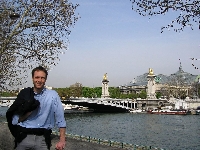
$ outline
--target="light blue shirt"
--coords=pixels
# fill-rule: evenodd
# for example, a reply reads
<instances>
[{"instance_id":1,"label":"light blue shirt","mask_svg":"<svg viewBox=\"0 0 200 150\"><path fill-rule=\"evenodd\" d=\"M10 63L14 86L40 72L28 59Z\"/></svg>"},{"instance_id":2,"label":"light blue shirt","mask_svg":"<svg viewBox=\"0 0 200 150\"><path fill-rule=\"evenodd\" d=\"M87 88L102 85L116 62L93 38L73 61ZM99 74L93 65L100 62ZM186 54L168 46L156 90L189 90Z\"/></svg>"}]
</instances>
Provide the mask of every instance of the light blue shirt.
<instances>
[{"instance_id":1,"label":"light blue shirt","mask_svg":"<svg viewBox=\"0 0 200 150\"><path fill-rule=\"evenodd\" d=\"M34 110L31 114L25 121L18 123L19 115L14 115L13 117L12 124L17 124L23 127L30 128L42 128L51 129L56 126L60 128L61 127L66 127L66 122L64 116L64 109L62 105L62 103L59 96L56 91L44 88L41 93L35 93L34 98L40 102L40 104L38 108Z\"/></svg>"}]
</instances>

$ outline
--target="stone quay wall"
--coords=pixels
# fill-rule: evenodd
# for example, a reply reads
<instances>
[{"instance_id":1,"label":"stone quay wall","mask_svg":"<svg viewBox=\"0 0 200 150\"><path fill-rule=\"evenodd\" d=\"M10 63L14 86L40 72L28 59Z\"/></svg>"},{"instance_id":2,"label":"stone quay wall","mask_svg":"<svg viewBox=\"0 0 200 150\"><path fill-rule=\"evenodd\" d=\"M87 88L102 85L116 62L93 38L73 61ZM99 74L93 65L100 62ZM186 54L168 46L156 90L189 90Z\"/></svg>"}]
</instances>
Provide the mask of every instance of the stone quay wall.
<instances>
[{"instance_id":1,"label":"stone quay wall","mask_svg":"<svg viewBox=\"0 0 200 150\"><path fill-rule=\"evenodd\" d=\"M88 142L71 138L67 136L66 141L66 146L65 150L124 150L124 148L113 147L105 145L98 144L96 143ZM8 128L7 123L0 123L0 150L14 150L14 139L10 132ZM59 136L55 135L53 135L52 145L50 150L55 150L55 146L56 144L59 140Z\"/></svg>"}]
</instances>

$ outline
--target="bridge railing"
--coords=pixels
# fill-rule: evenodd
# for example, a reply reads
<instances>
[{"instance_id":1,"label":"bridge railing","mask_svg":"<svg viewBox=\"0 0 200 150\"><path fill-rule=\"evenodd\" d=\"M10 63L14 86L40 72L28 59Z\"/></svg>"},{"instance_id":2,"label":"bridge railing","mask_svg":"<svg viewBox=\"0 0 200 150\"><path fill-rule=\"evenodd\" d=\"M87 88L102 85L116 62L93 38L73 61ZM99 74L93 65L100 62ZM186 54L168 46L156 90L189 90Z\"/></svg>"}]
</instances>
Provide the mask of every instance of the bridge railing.
<instances>
[{"instance_id":1,"label":"bridge railing","mask_svg":"<svg viewBox=\"0 0 200 150\"><path fill-rule=\"evenodd\" d=\"M68 100L71 100L69 101L80 102L95 103L97 104L110 105L110 106L123 108L129 110L130 110L134 109L133 104L136 103L131 100L118 99L114 99L108 98L110 99L94 98L72 98ZM0 97L0 101L3 102L1 101L7 100L11 101L16 99L16 97ZM131 104L131 107L128 105ZM67 100L62 100L65 101Z\"/></svg>"},{"instance_id":2,"label":"bridge railing","mask_svg":"<svg viewBox=\"0 0 200 150\"><path fill-rule=\"evenodd\" d=\"M94 98L70 98L69 101L78 102L96 103L97 104L110 105L110 106L123 108L129 110L135 109L134 108L135 105L132 105L136 103L134 102L130 99L126 100L122 99L114 99L108 98L110 99Z\"/></svg>"}]
</instances>

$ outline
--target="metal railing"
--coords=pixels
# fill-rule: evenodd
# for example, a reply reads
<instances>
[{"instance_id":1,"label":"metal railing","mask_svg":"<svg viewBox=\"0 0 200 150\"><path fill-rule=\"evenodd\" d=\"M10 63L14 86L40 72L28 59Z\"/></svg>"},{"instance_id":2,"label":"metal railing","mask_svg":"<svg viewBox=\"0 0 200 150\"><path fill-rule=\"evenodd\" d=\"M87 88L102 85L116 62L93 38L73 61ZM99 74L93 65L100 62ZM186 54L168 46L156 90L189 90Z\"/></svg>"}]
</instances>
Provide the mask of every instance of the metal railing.
<instances>
[{"instance_id":1,"label":"metal railing","mask_svg":"<svg viewBox=\"0 0 200 150\"><path fill-rule=\"evenodd\" d=\"M152 146L146 146L142 145L132 144L121 142L114 141L110 140L106 140L98 138L96 138L88 136L78 135L70 134L66 134L67 137L79 140L86 142L96 143L99 144L107 146L115 147L124 149L129 150L166 150L166 149L154 147ZM55 131L51 132L55 135L59 135L59 132Z\"/></svg>"}]
</instances>

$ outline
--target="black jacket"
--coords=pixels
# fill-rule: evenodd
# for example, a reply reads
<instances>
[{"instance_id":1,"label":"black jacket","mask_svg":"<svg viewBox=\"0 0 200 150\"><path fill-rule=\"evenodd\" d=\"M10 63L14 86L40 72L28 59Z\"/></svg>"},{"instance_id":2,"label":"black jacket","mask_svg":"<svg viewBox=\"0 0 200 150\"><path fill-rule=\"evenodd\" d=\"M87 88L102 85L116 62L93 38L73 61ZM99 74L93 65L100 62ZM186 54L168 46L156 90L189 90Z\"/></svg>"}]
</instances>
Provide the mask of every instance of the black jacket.
<instances>
[{"instance_id":1,"label":"black jacket","mask_svg":"<svg viewBox=\"0 0 200 150\"><path fill-rule=\"evenodd\" d=\"M34 97L34 93L33 88L27 87L29 88L22 89L18 95L14 102L7 111L6 114L6 116L8 124L9 129L12 135L16 138L17 134L17 125L13 125L12 123L12 119L14 114L23 115L26 113L31 111L37 108L38 105L39 107L39 101L35 100Z\"/></svg>"}]
</instances>

